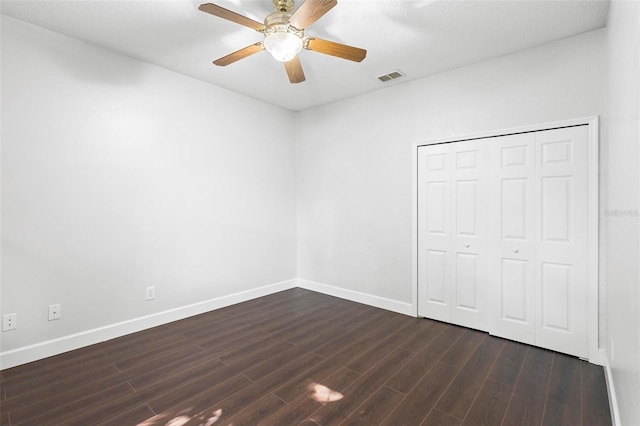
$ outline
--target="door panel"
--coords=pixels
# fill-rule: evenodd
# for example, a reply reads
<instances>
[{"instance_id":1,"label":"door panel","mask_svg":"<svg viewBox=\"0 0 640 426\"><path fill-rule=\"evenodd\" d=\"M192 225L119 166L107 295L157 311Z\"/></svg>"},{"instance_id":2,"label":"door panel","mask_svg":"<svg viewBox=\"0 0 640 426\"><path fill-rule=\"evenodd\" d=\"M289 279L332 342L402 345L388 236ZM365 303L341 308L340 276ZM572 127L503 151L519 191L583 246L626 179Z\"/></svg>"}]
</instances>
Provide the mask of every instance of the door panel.
<instances>
[{"instance_id":1,"label":"door panel","mask_svg":"<svg viewBox=\"0 0 640 426\"><path fill-rule=\"evenodd\" d=\"M501 180L501 198L500 202L502 221L501 219L502 238L513 240L526 240L527 236L527 188L528 182L527 178L506 178Z\"/></svg>"},{"instance_id":2,"label":"door panel","mask_svg":"<svg viewBox=\"0 0 640 426\"><path fill-rule=\"evenodd\" d=\"M455 211L454 226L455 232L452 238L454 257L452 272L452 283L454 290L452 297L452 322L459 325L486 331L488 327L486 299L486 291L487 279L486 275L487 257L487 230L485 226L488 206L480 202L487 197L486 190L487 156L488 152L486 144L481 141L466 141L449 144L452 154L456 159L456 164L451 176L453 187L452 207Z\"/></svg>"},{"instance_id":3,"label":"door panel","mask_svg":"<svg viewBox=\"0 0 640 426\"><path fill-rule=\"evenodd\" d=\"M489 295L492 302L489 313L489 329L492 334L531 344L534 342L534 317L535 307L534 294L535 276L534 272L535 224L533 208L534 193L534 156L535 137L532 133L491 138L490 186L489 205L499 206L489 220L490 243L489 284Z\"/></svg>"},{"instance_id":4,"label":"door panel","mask_svg":"<svg viewBox=\"0 0 640 426\"><path fill-rule=\"evenodd\" d=\"M465 180L456 182L456 231L457 236L477 236L477 219L478 217L477 204L478 180Z\"/></svg>"},{"instance_id":5,"label":"door panel","mask_svg":"<svg viewBox=\"0 0 640 426\"><path fill-rule=\"evenodd\" d=\"M569 176L559 176L557 177L544 177L541 179L542 235L542 241L549 242L570 242L570 237L572 209L572 178Z\"/></svg>"},{"instance_id":6,"label":"door panel","mask_svg":"<svg viewBox=\"0 0 640 426\"><path fill-rule=\"evenodd\" d=\"M571 330L570 318L571 316L570 302L571 298L571 265L567 265L547 263L542 263L542 278L541 282L542 286L541 303L542 313L541 317L542 327L566 332Z\"/></svg>"},{"instance_id":7,"label":"door panel","mask_svg":"<svg viewBox=\"0 0 640 426\"><path fill-rule=\"evenodd\" d=\"M530 320L531 313L528 308L528 301L530 297L528 294L527 265L526 261L514 259L502 259L501 281L500 285L501 289L501 305L500 320L505 321L511 321L527 325Z\"/></svg>"},{"instance_id":8,"label":"door panel","mask_svg":"<svg viewBox=\"0 0 640 426\"><path fill-rule=\"evenodd\" d=\"M482 194L486 170L486 148L476 141L420 147L418 157L419 164L418 177L419 181L418 218L418 249L419 315L482 330L487 330L486 309L486 231L481 224L486 220L485 206L479 202L487 196Z\"/></svg>"},{"instance_id":9,"label":"door panel","mask_svg":"<svg viewBox=\"0 0 640 426\"><path fill-rule=\"evenodd\" d=\"M451 161L448 145L435 145L428 147L421 147L418 151L418 286L419 299L418 314L422 316L442 321L451 322L450 290L451 286L451 266L452 262L451 247L451 238L450 177Z\"/></svg>"},{"instance_id":10,"label":"door panel","mask_svg":"<svg viewBox=\"0 0 640 426\"><path fill-rule=\"evenodd\" d=\"M426 250L426 279L427 283L426 290L426 298L429 303L434 303L445 306L447 305L447 291L446 287L449 280L447 271L448 267L447 262L447 252L434 250Z\"/></svg>"},{"instance_id":11,"label":"door panel","mask_svg":"<svg viewBox=\"0 0 640 426\"><path fill-rule=\"evenodd\" d=\"M588 263L588 150L588 126L579 126L536 133L536 152L539 159L536 171L539 182L537 196L542 213L540 232L536 246L539 281L537 300L536 343L544 347L584 358L588 358L588 339L587 332L588 304L587 277Z\"/></svg>"},{"instance_id":12,"label":"door panel","mask_svg":"<svg viewBox=\"0 0 640 426\"><path fill-rule=\"evenodd\" d=\"M477 255L473 254L469 254L457 253L455 265L456 287L456 308L462 309L466 309L474 311L479 311L477 280L480 278L477 266Z\"/></svg>"}]
</instances>

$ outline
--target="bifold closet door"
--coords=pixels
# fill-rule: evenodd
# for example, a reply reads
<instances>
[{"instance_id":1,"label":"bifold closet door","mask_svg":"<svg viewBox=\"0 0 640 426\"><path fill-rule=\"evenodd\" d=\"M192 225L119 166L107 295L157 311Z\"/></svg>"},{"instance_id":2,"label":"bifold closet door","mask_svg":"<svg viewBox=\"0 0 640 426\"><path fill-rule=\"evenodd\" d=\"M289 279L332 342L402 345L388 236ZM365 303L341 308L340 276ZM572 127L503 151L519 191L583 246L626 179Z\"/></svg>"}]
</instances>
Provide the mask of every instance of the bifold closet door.
<instances>
[{"instance_id":1,"label":"bifold closet door","mask_svg":"<svg viewBox=\"0 0 640 426\"><path fill-rule=\"evenodd\" d=\"M588 126L579 126L536 133L536 168L538 211L540 222L536 251L537 255L536 334L536 345L588 359L588 289L587 285L588 257Z\"/></svg>"},{"instance_id":2,"label":"bifold closet door","mask_svg":"<svg viewBox=\"0 0 640 426\"><path fill-rule=\"evenodd\" d=\"M486 141L490 146L490 192L488 202L493 206L488 224L491 237L489 253L489 297L490 301L489 328L491 334L530 344L535 344L535 292L536 209L535 196L535 133L527 133L493 138Z\"/></svg>"},{"instance_id":3,"label":"bifold closet door","mask_svg":"<svg viewBox=\"0 0 640 426\"><path fill-rule=\"evenodd\" d=\"M588 357L587 313L588 203L588 126L574 127L492 138L488 141L491 145L490 204L496 208L489 222L490 235L489 293L491 302L489 330L492 334L585 358Z\"/></svg>"},{"instance_id":4,"label":"bifold closet door","mask_svg":"<svg viewBox=\"0 0 640 426\"><path fill-rule=\"evenodd\" d=\"M483 202L487 197L486 191L487 149L480 141L468 141L452 144L432 145L419 148L419 173L418 244L419 256L418 269L419 315L430 318L486 331L488 322L486 307L486 278L487 242L486 213L487 205Z\"/></svg>"},{"instance_id":5,"label":"bifold closet door","mask_svg":"<svg viewBox=\"0 0 640 426\"><path fill-rule=\"evenodd\" d=\"M498 336L586 358L588 354L588 190L588 125L418 147L418 315L486 331Z\"/></svg>"}]
</instances>

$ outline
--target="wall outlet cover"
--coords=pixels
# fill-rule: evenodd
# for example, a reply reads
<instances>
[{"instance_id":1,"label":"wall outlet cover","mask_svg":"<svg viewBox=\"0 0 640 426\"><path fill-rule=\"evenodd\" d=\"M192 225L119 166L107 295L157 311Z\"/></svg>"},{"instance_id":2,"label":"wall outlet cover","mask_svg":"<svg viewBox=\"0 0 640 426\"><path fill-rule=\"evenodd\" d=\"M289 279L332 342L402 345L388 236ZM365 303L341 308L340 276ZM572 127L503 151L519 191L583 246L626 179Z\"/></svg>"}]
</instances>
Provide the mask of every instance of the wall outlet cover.
<instances>
[{"instance_id":1,"label":"wall outlet cover","mask_svg":"<svg viewBox=\"0 0 640 426\"><path fill-rule=\"evenodd\" d=\"M61 309L61 305L59 304L52 304L54 305L49 305L48 314L48 320L50 321L60 319L62 315Z\"/></svg>"},{"instance_id":2,"label":"wall outlet cover","mask_svg":"<svg viewBox=\"0 0 640 426\"><path fill-rule=\"evenodd\" d=\"M148 286L147 288L146 286L145 300L147 301L154 300L155 298L155 286Z\"/></svg>"},{"instance_id":3,"label":"wall outlet cover","mask_svg":"<svg viewBox=\"0 0 640 426\"><path fill-rule=\"evenodd\" d=\"M2 331L8 331L17 329L17 313L11 313L13 314L9 314L3 315Z\"/></svg>"}]
</instances>

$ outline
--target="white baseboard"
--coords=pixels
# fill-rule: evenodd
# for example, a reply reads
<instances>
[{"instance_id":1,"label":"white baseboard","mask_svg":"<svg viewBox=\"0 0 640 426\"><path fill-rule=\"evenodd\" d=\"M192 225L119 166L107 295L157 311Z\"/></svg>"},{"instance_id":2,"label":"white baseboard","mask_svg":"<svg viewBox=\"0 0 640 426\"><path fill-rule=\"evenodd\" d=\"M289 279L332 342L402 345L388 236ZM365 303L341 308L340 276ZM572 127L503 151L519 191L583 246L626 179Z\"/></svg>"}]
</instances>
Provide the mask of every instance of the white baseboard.
<instances>
[{"instance_id":1,"label":"white baseboard","mask_svg":"<svg viewBox=\"0 0 640 426\"><path fill-rule=\"evenodd\" d=\"M621 426L620 417L616 394L612 373L608 357L605 350L601 348L600 353L600 358L603 362L605 374L605 378L607 387L607 391L609 398L612 420L612 424L615 426Z\"/></svg>"},{"instance_id":2,"label":"white baseboard","mask_svg":"<svg viewBox=\"0 0 640 426\"><path fill-rule=\"evenodd\" d=\"M315 282L302 279L298 279L298 287L309 290L344 299L387 310L410 316L415 316L413 307L411 303L401 302L394 300L342 288Z\"/></svg>"},{"instance_id":3,"label":"white baseboard","mask_svg":"<svg viewBox=\"0 0 640 426\"><path fill-rule=\"evenodd\" d=\"M225 307L246 301L296 287L297 280L291 280L216 298L134 319L78 333L0 353L0 366L2 370L73 350L171 322Z\"/></svg>"}]
</instances>

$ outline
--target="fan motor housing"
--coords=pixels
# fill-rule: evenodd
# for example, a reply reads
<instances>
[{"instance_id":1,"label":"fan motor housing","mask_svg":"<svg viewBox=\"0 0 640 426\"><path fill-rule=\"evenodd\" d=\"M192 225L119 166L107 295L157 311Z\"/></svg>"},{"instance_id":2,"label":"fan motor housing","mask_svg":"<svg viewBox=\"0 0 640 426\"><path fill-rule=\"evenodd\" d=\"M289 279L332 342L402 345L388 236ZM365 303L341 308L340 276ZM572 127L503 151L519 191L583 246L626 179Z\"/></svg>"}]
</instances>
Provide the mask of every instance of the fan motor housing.
<instances>
[{"instance_id":1,"label":"fan motor housing","mask_svg":"<svg viewBox=\"0 0 640 426\"><path fill-rule=\"evenodd\" d=\"M275 12L268 15L264 20L264 24L268 29L278 25L286 26L288 24L291 14L286 12Z\"/></svg>"},{"instance_id":2,"label":"fan motor housing","mask_svg":"<svg viewBox=\"0 0 640 426\"><path fill-rule=\"evenodd\" d=\"M266 35L277 32L286 32L294 34L301 38L304 36L304 31L299 29L295 28L289 24L289 20L291 16L291 13L285 12L274 12L267 16L264 21L265 28L264 33Z\"/></svg>"},{"instance_id":3,"label":"fan motor housing","mask_svg":"<svg viewBox=\"0 0 640 426\"><path fill-rule=\"evenodd\" d=\"M276 10L280 12L285 12L290 13L293 9L294 5L294 1L292 0L273 0L273 4Z\"/></svg>"}]
</instances>

